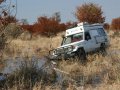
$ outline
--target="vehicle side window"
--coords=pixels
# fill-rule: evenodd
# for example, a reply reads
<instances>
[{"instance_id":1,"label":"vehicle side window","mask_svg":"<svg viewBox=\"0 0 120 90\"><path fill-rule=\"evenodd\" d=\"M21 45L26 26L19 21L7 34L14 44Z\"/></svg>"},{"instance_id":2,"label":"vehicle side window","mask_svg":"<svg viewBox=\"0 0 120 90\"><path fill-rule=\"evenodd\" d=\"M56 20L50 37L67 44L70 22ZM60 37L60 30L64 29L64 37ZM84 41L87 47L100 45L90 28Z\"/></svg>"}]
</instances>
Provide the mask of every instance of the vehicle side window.
<instances>
[{"instance_id":1,"label":"vehicle side window","mask_svg":"<svg viewBox=\"0 0 120 90\"><path fill-rule=\"evenodd\" d=\"M90 33L89 32L85 32L85 40L90 40L91 38Z\"/></svg>"},{"instance_id":2,"label":"vehicle side window","mask_svg":"<svg viewBox=\"0 0 120 90\"><path fill-rule=\"evenodd\" d=\"M94 30L90 30L90 36L91 34L93 38L94 37L99 36L99 35L98 31L93 29Z\"/></svg>"},{"instance_id":3,"label":"vehicle side window","mask_svg":"<svg viewBox=\"0 0 120 90\"><path fill-rule=\"evenodd\" d=\"M72 36L72 42L74 42L79 41L83 39L83 36L80 34L76 34Z\"/></svg>"},{"instance_id":4,"label":"vehicle side window","mask_svg":"<svg viewBox=\"0 0 120 90\"><path fill-rule=\"evenodd\" d=\"M105 36L106 34L103 28L98 28L97 31L100 37L101 36Z\"/></svg>"}]
</instances>

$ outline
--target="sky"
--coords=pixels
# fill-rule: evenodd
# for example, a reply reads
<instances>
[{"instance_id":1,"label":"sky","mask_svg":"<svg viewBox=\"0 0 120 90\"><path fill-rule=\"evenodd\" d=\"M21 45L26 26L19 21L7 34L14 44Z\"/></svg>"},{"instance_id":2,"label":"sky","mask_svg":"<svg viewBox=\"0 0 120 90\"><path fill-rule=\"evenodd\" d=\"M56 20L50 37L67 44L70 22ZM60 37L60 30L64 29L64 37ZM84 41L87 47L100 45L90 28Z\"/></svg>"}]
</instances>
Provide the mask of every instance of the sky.
<instances>
[{"instance_id":1,"label":"sky","mask_svg":"<svg viewBox=\"0 0 120 90\"><path fill-rule=\"evenodd\" d=\"M76 19L74 14L76 10L76 7L82 5L82 4L91 2L97 4L102 7L102 9L104 13L103 15L106 17L106 21L107 23L111 23L111 20L114 18L120 17L120 0L17 0L17 17L19 20L24 19L28 19L26 20L30 23L28 24L32 24L36 22L38 17L45 15L50 16L51 16L56 12L60 12L61 18L61 22L73 21L77 21L77 19Z\"/></svg>"}]
</instances>

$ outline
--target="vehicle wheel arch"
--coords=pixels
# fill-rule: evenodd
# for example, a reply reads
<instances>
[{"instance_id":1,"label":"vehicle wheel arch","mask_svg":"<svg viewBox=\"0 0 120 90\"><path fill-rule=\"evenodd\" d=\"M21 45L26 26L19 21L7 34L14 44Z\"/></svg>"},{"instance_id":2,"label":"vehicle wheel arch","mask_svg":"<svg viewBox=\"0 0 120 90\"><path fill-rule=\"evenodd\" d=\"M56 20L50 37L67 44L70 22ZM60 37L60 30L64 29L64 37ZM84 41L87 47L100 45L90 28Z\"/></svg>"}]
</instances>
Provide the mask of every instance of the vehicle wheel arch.
<instances>
[{"instance_id":1,"label":"vehicle wheel arch","mask_svg":"<svg viewBox=\"0 0 120 90\"><path fill-rule=\"evenodd\" d=\"M86 53L83 47L82 47L78 48L78 50L76 51L76 55L79 56L77 57L83 61L84 60L86 60ZM82 53L81 54L81 52L82 52ZM81 57L81 55L82 55L82 56Z\"/></svg>"},{"instance_id":2,"label":"vehicle wheel arch","mask_svg":"<svg viewBox=\"0 0 120 90\"><path fill-rule=\"evenodd\" d=\"M100 46L101 49L105 48L105 43L101 43Z\"/></svg>"},{"instance_id":3,"label":"vehicle wheel arch","mask_svg":"<svg viewBox=\"0 0 120 90\"><path fill-rule=\"evenodd\" d=\"M86 53L84 47L79 47L77 50L77 51L82 50Z\"/></svg>"},{"instance_id":4,"label":"vehicle wheel arch","mask_svg":"<svg viewBox=\"0 0 120 90\"><path fill-rule=\"evenodd\" d=\"M105 43L101 43L100 47L100 51L103 56L105 56L107 53Z\"/></svg>"}]
</instances>

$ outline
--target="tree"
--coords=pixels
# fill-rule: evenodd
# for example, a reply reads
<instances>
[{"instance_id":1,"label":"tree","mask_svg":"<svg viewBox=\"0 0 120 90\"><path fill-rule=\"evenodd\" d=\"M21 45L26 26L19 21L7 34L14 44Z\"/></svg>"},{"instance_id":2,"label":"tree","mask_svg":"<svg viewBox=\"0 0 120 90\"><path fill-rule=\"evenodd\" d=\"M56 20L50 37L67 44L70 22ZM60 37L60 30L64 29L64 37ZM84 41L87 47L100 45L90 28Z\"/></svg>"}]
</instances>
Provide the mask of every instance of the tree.
<instances>
[{"instance_id":1,"label":"tree","mask_svg":"<svg viewBox=\"0 0 120 90\"><path fill-rule=\"evenodd\" d=\"M54 36L59 32L66 30L66 25L64 23L60 23L60 16L58 15L56 15L52 17L43 16L39 17L37 22L34 24L34 28L35 32L36 32L48 37L53 36Z\"/></svg>"},{"instance_id":2,"label":"tree","mask_svg":"<svg viewBox=\"0 0 120 90\"><path fill-rule=\"evenodd\" d=\"M20 27L18 26L16 25L18 24L14 24L12 23L16 23L17 19L16 21L17 6L17 0L16 1L15 5L13 2L16 0L0 0L0 54L2 51L2 49L3 51L7 41L8 44L8 41L11 41L11 38L9 37L16 38L22 33L22 32Z\"/></svg>"},{"instance_id":3,"label":"tree","mask_svg":"<svg viewBox=\"0 0 120 90\"><path fill-rule=\"evenodd\" d=\"M56 21L60 22L61 21L60 12L56 12L53 14L53 18L54 17Z\"/></svg>"},{"instance_id":4,"label":"tree","mask_svg":"<svg viewBox=\"0 0 120 90\"><path fill-rule=\"evenodd\" d=\"M4 26L5 26L10 23L14 23L17 22L16 17L15 18L17 11L17 0L16 1L15 5L12 0L0 0L0 24Z\"/></svg>"},{"instance_id":5,"label":"tree","mask_svg":"<svg viewBox=\"0 0 120 90\"><path fill-rule=\"evenodd\" d=\"M93 3L86 3L82 5L77 7L76 10L75 15L77 19L81 22L95 23L103 23L105 21L105 17L103 16L103 12L101 8L102 7L98 5Z\"/></svg>"},{"instance_id":6,"label":"tree","mask_svg":"<svg viewBox=\"0 0 120 90\"><path fill-rule=\"evenodd\" d=\"M120 31L120 17L112 19L111 28L116 31Z\"/></svg>"}]
</instances>

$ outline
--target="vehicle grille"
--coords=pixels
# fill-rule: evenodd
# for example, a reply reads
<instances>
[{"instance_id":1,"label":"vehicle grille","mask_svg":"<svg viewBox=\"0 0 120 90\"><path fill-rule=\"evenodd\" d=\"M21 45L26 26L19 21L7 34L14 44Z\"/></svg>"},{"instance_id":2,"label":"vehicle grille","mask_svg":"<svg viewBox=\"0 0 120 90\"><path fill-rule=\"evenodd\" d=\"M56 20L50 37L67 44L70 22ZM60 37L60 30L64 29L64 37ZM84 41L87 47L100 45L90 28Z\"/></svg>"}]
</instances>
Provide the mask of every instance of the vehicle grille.
<instances>
[{"instance_id":1,"label":"vehicle grille","mask_svg":"<svg viewBox=\"0 0 120 90\"><path fill-rule=\"evenodd\" d=\"M56 54L60 54L67 53L68 52L68 48L60 48L56 50Z\"/></svg>"}]
</instances>

